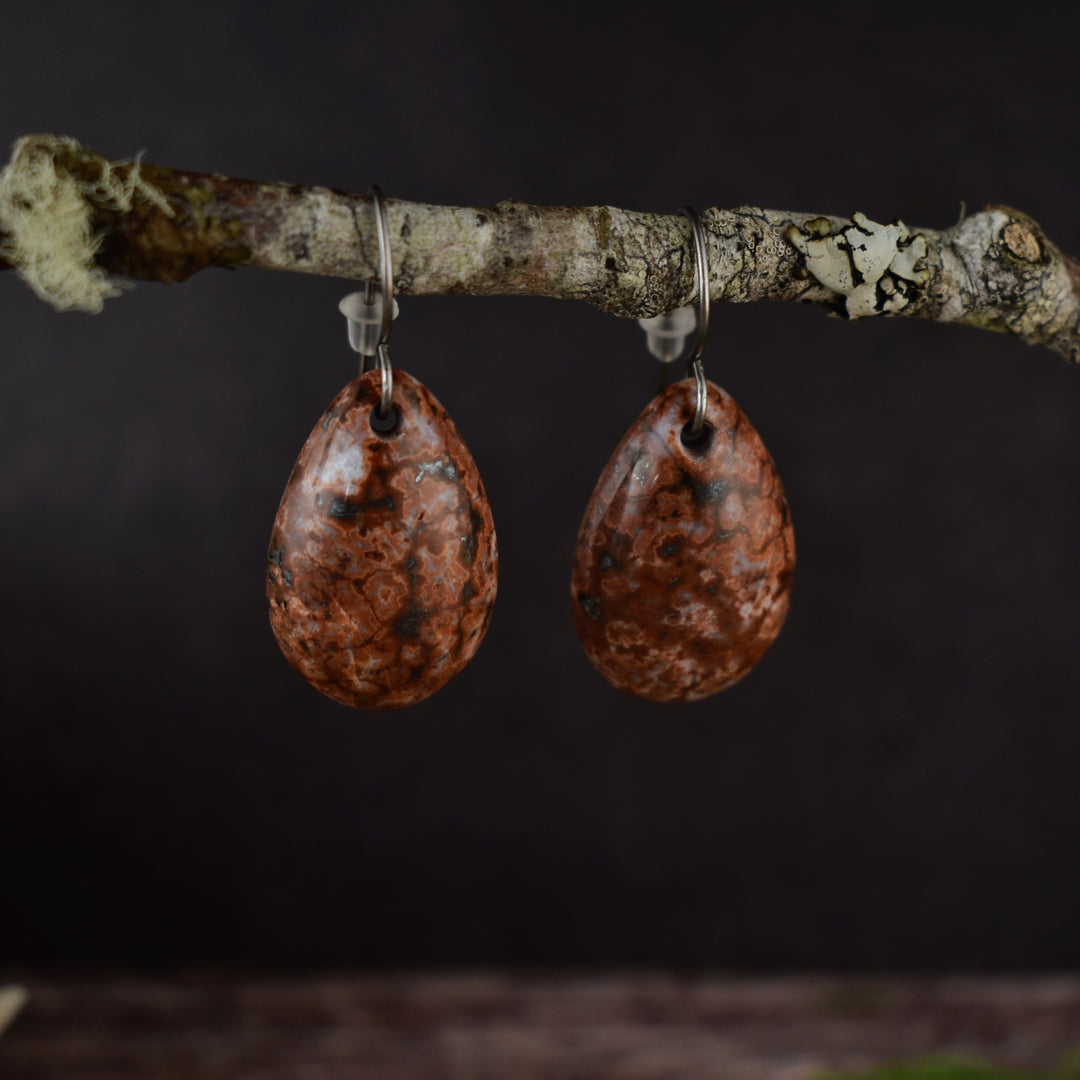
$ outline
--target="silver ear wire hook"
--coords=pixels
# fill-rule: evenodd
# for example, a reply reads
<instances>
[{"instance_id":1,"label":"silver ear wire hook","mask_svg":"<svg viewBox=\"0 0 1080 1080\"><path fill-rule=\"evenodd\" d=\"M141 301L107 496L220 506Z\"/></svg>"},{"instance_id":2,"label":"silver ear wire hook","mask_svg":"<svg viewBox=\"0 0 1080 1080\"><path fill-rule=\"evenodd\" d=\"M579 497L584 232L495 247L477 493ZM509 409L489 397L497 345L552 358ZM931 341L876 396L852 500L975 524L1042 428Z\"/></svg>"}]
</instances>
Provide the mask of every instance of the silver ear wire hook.
<instances>
[{"instance_id":1,"label":"silver ear wire hook","mask_svg":"<svg viewBox=\"0 0 1080 1080\"><path fill-rule=\"evenodd\" d=\"M393 378L388 345L392 324L394 307L392 261L388 223L385 205L380 188L373 184L370 190L376 215L380 255L380 271L382 294L382 314L380 334L377 350L377 360L381 376L381 392L378 416L384 419L388 414L392 398Z\"/></svg>"},{"instance_id":2,"label":"silver ear wire hook","mask_svg":"<svg viewBox=\"0 0 1080 1080\"><path fill-rule=\"evenodd\" d=\"M695 439L703 429L707 405L707 386L701 358L708 332L710 315L709 273L704 231L699 216L691 206L683 206L682 213L691 221L696 257L696 277L698 289L698 331L696 344L688 363L688 374L693 374L696 385L695 415L686 433L688 438Z\"/></svg>"},{"instance_id":3,"label":"silver ear wire hook","mask_svg":"<svg viewBox=\"0 0 1080 1080\"><path fill-rule=\"evenodd\" d=\"M381 373L381 393L377 414L382 420L387 417L392 398L393 378L388 345L393 320L398 314L398 306L393 296L393 275L389 228L385 205L380 188L373 185L370 190L375 211L380 255L379 286L371 278L365 282L363 291L352 293L342 299L338 308L348 321L349 344L361 357L360 374L377 365Z\"/></svg>"}]
</instances>

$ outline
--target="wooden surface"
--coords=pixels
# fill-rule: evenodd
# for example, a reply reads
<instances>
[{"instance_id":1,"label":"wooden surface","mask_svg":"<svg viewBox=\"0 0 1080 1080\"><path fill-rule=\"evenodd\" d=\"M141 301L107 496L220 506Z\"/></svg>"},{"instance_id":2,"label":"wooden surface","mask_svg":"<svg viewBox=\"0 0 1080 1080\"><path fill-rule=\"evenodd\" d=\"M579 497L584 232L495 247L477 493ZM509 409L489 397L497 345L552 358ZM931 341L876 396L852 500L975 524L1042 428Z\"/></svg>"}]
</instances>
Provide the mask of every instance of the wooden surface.
<instances>
[{"instance_id":1,"label":"wooden surface","mask_svg":"<svg viewBox=\"0 0 1080 1080\"><path fill-rule=\"evenodd\" d=\"M929 1054L959 1055L1003 1063L1052 1066L1080 1048L1080 978L684 978L659 974L580 977L490 974L329 977L295 979L194 976L173 979L45 978L13 972L0 983L20 982L29 989L29 1003L0 1041L0 1076L5 1080L166 1080L365 1080L381 1080L601 1078L713 1080L803 1080L826 1068L847 1069Z\"/></svg>"}]
</instances>

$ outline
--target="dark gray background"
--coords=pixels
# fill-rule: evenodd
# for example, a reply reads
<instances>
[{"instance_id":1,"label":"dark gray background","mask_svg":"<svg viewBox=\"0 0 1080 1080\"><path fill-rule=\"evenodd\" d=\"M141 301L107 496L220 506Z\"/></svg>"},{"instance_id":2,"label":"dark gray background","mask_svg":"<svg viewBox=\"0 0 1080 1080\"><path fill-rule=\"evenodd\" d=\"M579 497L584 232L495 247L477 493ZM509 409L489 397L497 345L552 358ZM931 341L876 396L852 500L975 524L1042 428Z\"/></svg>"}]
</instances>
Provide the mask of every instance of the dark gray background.
<instances>
[{"instance_id":1,"label":"dark gray background","mask_svg":"<svg viewBox=\"0 0 1080 1080\"><path fill-rule=\"evenodd\" d=\"M774 454L792 505L800 555L793 609L779 643L742 685L694 707L656 707L617 695L588 667L572 628L567 583L577 525L597 474L657 383L637 327L573 303L513 298L404 298L394 360L433 388L470 444L492 498L502 559L493 627L471 667L429 702L402 713L357 715L320 698L286 667L265 621L265 542L292 461L325 404L356 369L336 307L345 281L213 270L174 288L143 284L95 317L53 313L10 274L0 277L4 356L0 365L0 964L659 964L754 967L1053 967L1080 963L1078 615L1080 376L1052 354L994 334L896 319L851 325L793 305L725 306L715 312L707 369L740 403ZM393 197L482 207L503 198L658 210L750 204L942 226L991 200L1023 207L1065 250L1079 252L1076 15L1048 20L1031 4L1002 23L903 6L802 11L625 7L410 4L137 4L111 0L82 8L44 2L6 10L0 102L4 139L39 130L68 132L101 152L185 168L362 190L375 180Z\"/></svg>"}]
</instances>

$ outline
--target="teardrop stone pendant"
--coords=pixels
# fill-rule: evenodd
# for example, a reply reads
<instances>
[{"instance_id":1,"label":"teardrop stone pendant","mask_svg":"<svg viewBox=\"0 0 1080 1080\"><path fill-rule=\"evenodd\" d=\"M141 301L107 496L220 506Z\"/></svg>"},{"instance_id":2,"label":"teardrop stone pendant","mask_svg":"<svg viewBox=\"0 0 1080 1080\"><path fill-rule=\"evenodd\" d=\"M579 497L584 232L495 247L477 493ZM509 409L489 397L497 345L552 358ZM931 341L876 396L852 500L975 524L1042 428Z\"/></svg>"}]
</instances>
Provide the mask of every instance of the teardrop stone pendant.
<instances>
[{"instance_id":1,"label":"teardrop stone pendant","mask_svg":"<svg viewBox=\"0 0 1080 1080\"><path fill-rule=\"evenodd\" d=\"M750 671L777 637L788 610L795 559L794 536L786 497L774 465L762 441L731 396L708 382L705 428L691 446L683 442L683 432L695 409L695 380L687 378L667 388L650 403L624 436L597 484L581 525L572 577L573 608L578 632L591 663L617 688L656 702L696 701L731 685Z\"/></svg>"},{"instance_id":2,"label":"teardrop stone pendant","mask_svg":"<svg viewBox=\"0 0 1080 1080\"><path fill-rule=\"evenodd\" d=\"M338 394L304 445L284 492L269 542L268 593L272 629L287 660L311 685L338 702L359 709L393 709L422 701L456 675L475 654L490 621L496 592L497 550L490 506L472 456L446 411L423 385L399 369L394 371L391 413L384 424L377 417L382 381L377 369L360 376Z\"/></svg>"}]
</instances>

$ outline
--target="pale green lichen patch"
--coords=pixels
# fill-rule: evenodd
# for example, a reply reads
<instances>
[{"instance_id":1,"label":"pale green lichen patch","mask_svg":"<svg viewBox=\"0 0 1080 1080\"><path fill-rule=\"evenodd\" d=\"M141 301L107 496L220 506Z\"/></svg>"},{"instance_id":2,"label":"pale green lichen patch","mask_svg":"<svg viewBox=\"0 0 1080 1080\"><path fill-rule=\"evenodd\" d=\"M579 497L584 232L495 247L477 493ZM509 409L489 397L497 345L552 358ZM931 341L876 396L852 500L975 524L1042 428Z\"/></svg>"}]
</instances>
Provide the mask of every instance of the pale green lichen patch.
<instances>
[{"instance_id":1,"label":"pale green lichen patch","mask_svg":"<svg viewBox=\"0 0 1080 1080\"><path fill-rule=\"evenodd\" d=\"M158 190L141 180L139 162L113 162L94 156L101 166L89 176L76 177L56 166L59 155L83 153L76 140L62 136L27 136L15 143L11 160L0 176L0 226L6 234L0 249L19 275L37 295L58 310L101 311L104 300L122 292L93 261L102 241L92 227L94 205L121 212L130 210L137 194L154 202L167 214L172 212Z\"/></svg>"}]
</instances>

